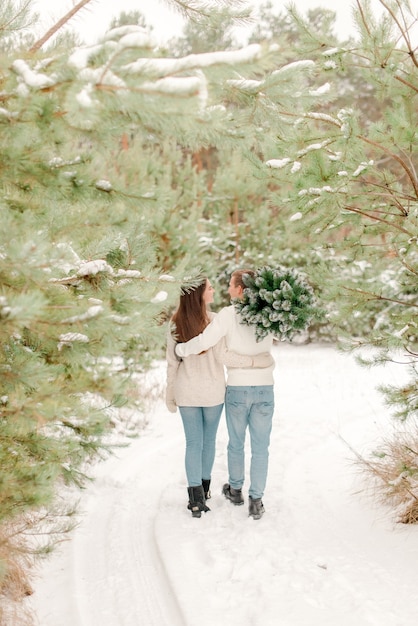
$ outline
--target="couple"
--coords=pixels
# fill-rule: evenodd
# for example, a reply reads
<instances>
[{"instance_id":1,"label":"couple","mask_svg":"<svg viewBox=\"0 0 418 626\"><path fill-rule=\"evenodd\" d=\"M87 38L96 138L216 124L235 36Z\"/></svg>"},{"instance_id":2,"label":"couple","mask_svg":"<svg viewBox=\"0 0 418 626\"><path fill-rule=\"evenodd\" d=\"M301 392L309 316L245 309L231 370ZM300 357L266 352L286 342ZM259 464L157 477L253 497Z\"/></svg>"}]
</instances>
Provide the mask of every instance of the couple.
<instances>
[{"instance_id":1,"label":"couple","mask_svg":"<svg viewBox=\"0 0 418 626\"><path fill-rule=\"evenodd\" d=\"M167 379L166 402L168 409L173 413L179 408L184 428L186 440L185 466L188 483L189 509L194 517L201 517L201 512L210 511L205 502L210 496L211 474L215 456L216 435L224 403L229 440L228 445L228 460L229 482L224 485L222 491L225 497L237 506L244 503L242 492L245 470L244 448L247 425L250 433L251 453L249 500L249 516L259 520L264 512L262 499L266 482L268 466L268 452L274 407L273 377L274 361L270 353L274 339L270 335L257 343L254 329L241 323L233 304L224 308L218 314L208 311L208 306L213 300L214 289L206 278L199 286L181 295L179 306L173 316L167 343ZM245 287L243 276L255 274L250 270L237 270L232 273L228 291L231 299L241 298ZM227 383L225 395L224 364L227 368Z\"/></svg>"}]
</instances>

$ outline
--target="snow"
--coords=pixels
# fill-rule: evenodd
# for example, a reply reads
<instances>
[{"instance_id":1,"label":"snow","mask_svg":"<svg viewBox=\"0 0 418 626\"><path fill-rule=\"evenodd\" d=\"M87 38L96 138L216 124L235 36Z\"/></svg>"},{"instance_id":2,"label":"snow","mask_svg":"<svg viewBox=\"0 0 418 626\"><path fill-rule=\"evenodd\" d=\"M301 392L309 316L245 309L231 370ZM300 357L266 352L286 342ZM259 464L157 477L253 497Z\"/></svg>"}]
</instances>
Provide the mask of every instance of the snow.
<instances>
[{"instance_id":1,"label":"snow","mask_svg":"<svg viewBox=\"0 0 418 626\"><path fill-rule=\"evenodd\" d=\"M275 76L297 70L313 69L315 66L315 62L309 59L307 60L300 60L289 63L276 70L272 72L272 76Z\"/></svg>"},{"instance_id":2,"label":"snow","mask_svg":"<svg viewBox=\"0 0 418 626\"><path fill-rule=\"evenodd\" d=\"M140 278L142 275L140 271L138 270L126 270L119 268L116 273L117 277L136 278Z\"/></svg>"},{"instance_id":3,"label":"snow","mask_svg":"<svg viewBox=\"0 0 418 626\"><path fill-rule=\"evenodd\" d=\"M181 58L141 58L131 63L125 65L125 70L132 73L147 74L161 77L171 75L182 71L186 71L220 64L231 65L254 62L261 57L261 46L258 44L251 44L240 49L227 51L219 51L196 54L191 54Z\"/></svg>"},{"instance_id":4,"label":"snow","mask_svg":"<svg viewBox=\"0 0 418 626\"><path fill-rule=\"evenodd\" d=\"M71 324L80 322L88 320L93 318L97 316L105 310L101 305L95 305L89 307L85 312L79 315L67 318L61 322Z\"/></svg>"},{"instance_id":5,"label":"snow","mask_svg":"<svg viewBox=\"0 0 418 626\"><path fill-rule=\"evenodd\" d=\"M20 59L16 59L12 64L12 69L25 83L29 87L36 89L43 89L52 86L55 82L55 78L52 78L44 74L38 73L34 71L30 68L26 62Z\"/></svg>"},{"instance_id":6,"label":"snow","mask_svg":"<svg viewBox=\"0 0 418 626\"><path fill-rule=\"evenodd\" d=\"M298 153L299 156L303 156L309 152L312 151L321 149L332 143L332 139L327 139L321 142L311 144L307 146L307 147L300 151Z\"/></svg>"},{"instance_id":7,"label":"snow","mask_svg":"<svg viewBox=\"0 0 418 626\"><path fill-rule=\"evenodd\" d=\"M282 168L290 162L290 158L285 157L287 158L279 159L271 159L267 161L266 160L266 165L272 168L276 169L280 169Z\"/></svg>"},{"instance_id":8,"label":"snow","mask_svg":"<svg viewBox=\"0 0 418 626\"><path fill-rule=\"evenodd\" d=\"M332 56L339 53L344 52L345 52L345 49L343 48L334 47L323 52L323 56Z\"/></svg>"},{"instance_id":9,"label":"snow","mask_svg":"<svg viewBox=\"0 0 418 626\"><path fill-rule=\"evenodd\" d=\"M96 259L98 260L87 261L83 261L77 271L77 276L82 276L95 275L101 272L108 272L113 273L113 268L103 259Z\"/></svg>"},{"instance_id":10,"label":"snow","mask_svg":"<svg viewBox=\"0 0 418 626\"><path fill-rule=\"evenodd\" d=\"M66 333L60 335L59 337L58 350L62 350L63 346L67 346L72 344L72 342L77 342L88 343L89 339L86 335L79 333L74 333L70 332Z\"/></svg>"},{"instance_id":11,"label":"snow","mask_svg":"<svg viewBox=\"0 0 418 626\"><path fill-rule=\"evenodd\" d=\"M368 169L368 167L373 165L375 161L371 160L368 162L361 162L357 169L353 172L352 176L355 177L356 177L363 173L364 171Z\"/></svg>"},{"instance_id":12,"label":"snow","mask_svg":"<svg viewBox=\"0 0 418 626\"><path fill-rule=\"evenodd\" d=\"M166 291L162 290L161 290L151 299L151 303L157 304L158 303L164 302L168 297L168 293Z\"/></svg>"},{"instance_id":13,"label":"snow","mask_svg":"<svg viewBox=\"0 0 418 626\"><path fill-rule=\"evenodd\" d=\"M153 92L170 94L187 95L192 95L200 92L202 85L202 81L201 77L195 77L192 76L188 77L169 77L157 80L152 83L150 82L145 82L138 86L138 90L151 93Z\"/></svg>"},{"instance_id":14,"label":"snow","mask_svg":"<svg viewBox=\"0 0 418 626\"><path fill-rule=\"evenodd\" d=\"M99 180L95 183L96 188L104 191L109 192L113 190L113 188L111 182L107 180L103 179Z\"/></svg>"},{"instance_id":15,"label":"snow","mask_svg":"<svg viewBox=\"0 0 418 626\"><path fill-rule=\"evenodd\" d=\"M331 88L331 86L329 82L325 83L317 89L309 91L310 95L314 96L318 95L322 95L329 92Z\"/></svg>"},{"instance_id":16,"label":"snow","mask_svg":"<svg viewBox=\"0 0 418 626\"><path fill-rule=\"evenodd\" d=\"M75 97L78 103L84 110L101 105L92 97L93 86L97 84L106 84L123 90L127 87L123 79L110 70L111 60L104 67L93 68L89 66L90 59L101 51L111 54L115 58L125 49L139 48L139 58L123 66L121 70L129 74L141 75L149 79L136 86L137 91L166 95L189 96L198 95L202 111L206 108L208 97L207 80L201 68L217 65L233 65L251 63L261 58L262 50L260 44L247 45L240 49L188 55L182 58L150 57L148 51L145 56L141 54L142 48L152 48L152 41L141 27L130 27L127 35L124 28L116 28L110 31L98 45L80 47L71 54L68 62L70 66L78 70L79 78L86 83ZM181 72L188 72L192 74L187 76L173 76ZM118 43L111 39L122 36ZM26 77L26 81L30 86L33 82Z\"/></svg>"},{"instance_id":17,"label":"snow","mask_svg":"<svg viewBox=\"0 0 418 626\"><path fill-rule=\"evenodd\" d=\"M174 276L167 274L161 274L158 279L159 281L168 282L175 282L176 280Z\"/></svg>"},{"instance_id":18,"label":"snow","mask_svg":"<svg viewBox=\"0 0 418 626\"><path fill-rule=\"evenodd\" d=\"M103 44L97 44L90 46L84 46L76 48L74 52L69 56L68 62L69 66L80 70L86 68L91 58L99 53L103 48Z\"/></svg>"},{"instance_id":19,"label":"snow","mask_svg":"<svg viewBox=\"0 0 418 626\"><path fill-rule=\"evenodd\" d=\"M258 522L247 516L247 481L244 487L245 506L235 507L221 496L222 484L227 480L226 429L223 417L219 428L212 486L211 511L194 520L186 508L186 483L184 467L184 438L180 415L168 413L161 398L157 398L147 414L148 423L138 438L95 467L95 480L80 496L80 525L42 566L30 602L40 626L215 626L412 626L417 623L416 568L418 553L418 527L397 525L393 510L378 503L366 483L364 470L355 462L356 454L369 454L392 428L393 420L376 388L378 384L403 383L407 374L402 366L393 364L366 369L357 365L353 357L328 346L280 344L274 347L276 407L270 451L269 477L264 499L266 514ZM165 363L157 363L153 374L162 393L164 385Z\"/></svg>"}]
</instances>

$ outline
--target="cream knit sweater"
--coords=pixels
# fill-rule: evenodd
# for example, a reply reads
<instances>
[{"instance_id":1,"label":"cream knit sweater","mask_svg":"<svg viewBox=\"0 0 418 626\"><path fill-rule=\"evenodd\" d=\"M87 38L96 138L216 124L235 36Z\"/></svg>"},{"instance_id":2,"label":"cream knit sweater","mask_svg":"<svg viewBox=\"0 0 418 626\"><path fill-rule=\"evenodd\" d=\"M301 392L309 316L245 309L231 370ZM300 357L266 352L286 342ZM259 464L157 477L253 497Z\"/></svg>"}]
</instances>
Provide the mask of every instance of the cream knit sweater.
<instances>
[{"instance_id":1,"label":"cream knit sweater","mask_svg":"<svg viewBox=\"0 0 418 626\"><path fill-rule=\"evenodd\" d=\"M251 372L260 371L252 368L252 355L243 355L227 350L225 339L221 337L213 347L206 348L203 354L192 355L180 360L175 353L176 343L169 328L167 339L166 357L167 361L167 378L166 399L167 403L174 403L178 406L196 406L200 407L215 406L224 402L225 390L225 365L232 368L248 368ZM212 321L216 319L216 314L210 311L209 316ZM264 350L257 345L257 349L253 354L259 354Z\"/></svg>"},{"instance_id":2,"label":"cream knit sweater","mask_svg":"<svg viewBox=\"0 0 418 626\"><path fill-rule=\"evenodd\" d=\"M273 344L273 337L270 335L257 342L254 330L250 326L242 324L234 306L231 305L222 309L205 329L202 333L185 343L176 344L176 356L191 358L190 355L198 354L214 346L221 340L225 338L227 350L240 354L252 356L261 352L270 352ZM228 386L261 386L274 384L273 374L274 364L270 367L259 369L231 366L226 362L228 374L227 382Z\"/></svg>"}]
</instances>

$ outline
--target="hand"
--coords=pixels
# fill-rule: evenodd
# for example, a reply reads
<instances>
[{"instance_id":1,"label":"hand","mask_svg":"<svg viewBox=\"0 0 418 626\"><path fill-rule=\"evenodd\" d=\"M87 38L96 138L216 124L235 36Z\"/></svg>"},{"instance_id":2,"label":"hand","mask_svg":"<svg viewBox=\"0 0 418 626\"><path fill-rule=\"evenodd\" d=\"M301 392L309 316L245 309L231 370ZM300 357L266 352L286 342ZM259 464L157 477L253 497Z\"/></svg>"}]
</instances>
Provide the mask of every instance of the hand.
<instances>
[{"instance_id":1,"label":"hand","mask_svg":"<svg viewBox=\"0 0 418 626\"><path fill-rule=\"evenodd\" d=\"M166 399L166 406L170 413L176 413L177 409L177 406L174 400L172 400Z\"/></svg>"},{"instance_id":2,"label":"hand","mask_svg":"<svg viewBox=\"0 0 418 626\"><path fill-rule=\"evenodd\" d=\"M252 366L250 367L257 368L265 368L270 367L274 364L274 360L272 356L269 352L265 352L254 356L252 359Z\"/></svg>"}]
</instances>

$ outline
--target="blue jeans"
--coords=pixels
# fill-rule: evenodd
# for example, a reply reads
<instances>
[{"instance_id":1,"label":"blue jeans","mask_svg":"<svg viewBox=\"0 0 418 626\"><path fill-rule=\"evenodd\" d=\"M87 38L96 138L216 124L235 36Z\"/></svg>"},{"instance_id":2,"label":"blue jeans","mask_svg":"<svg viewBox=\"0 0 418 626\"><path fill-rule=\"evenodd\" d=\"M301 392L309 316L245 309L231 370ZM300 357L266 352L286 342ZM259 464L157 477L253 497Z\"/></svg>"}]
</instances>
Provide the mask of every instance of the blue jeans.
<instances>
[{"instance_id":1,"label":"blue jeans","mask_svg":"<svg viewBox=\"0 0 418 626\"><path fill-rule=\"evenodd\" d=\"M202 484L202 479L210 479L215 456L216 435L223 407L223 403L212 407L188 407L180 406L179 409L183 423L186 440L185 465L188 486L198 486Z\"/></svg>"},{"instance_id":2,"label":"blue jeans","mask_svg":"<svg viewBox=\"0 0 418 626\"><path fill-rule=\"evenodd\" d=\"M273 386L227 386L225 402L226 421L229 436L228 453L229 484L236 489L241 489L244 483L245 473L245 444L246 430L248 425L250 435L251 451L250 480L249 495L254 499L263 497L267 478L270 436L272 427L272 419L274 411L274 393Z\"/></svg>"}]
</instances>

